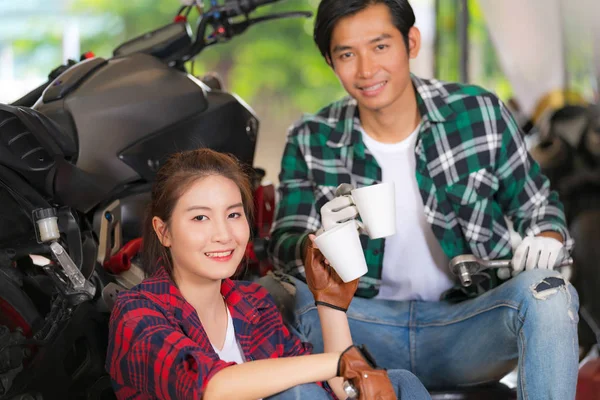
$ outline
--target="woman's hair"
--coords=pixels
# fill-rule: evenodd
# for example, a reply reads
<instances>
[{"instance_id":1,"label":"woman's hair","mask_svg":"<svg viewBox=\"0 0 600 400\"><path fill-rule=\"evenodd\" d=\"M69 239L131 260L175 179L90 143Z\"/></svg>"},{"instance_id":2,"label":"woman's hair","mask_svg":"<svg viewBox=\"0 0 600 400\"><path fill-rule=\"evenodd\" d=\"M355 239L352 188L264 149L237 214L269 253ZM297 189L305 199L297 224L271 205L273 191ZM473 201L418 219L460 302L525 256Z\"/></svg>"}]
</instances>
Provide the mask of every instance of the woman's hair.
<instances>
[{"instance_id":1,"label":"woman's hair","mask_svg":"<svg viewBox=\"0 0 600 400\"><path fill-rule=\"evenodd\" d=\"M248 175L243 167L235 157L208 149L204 148L173 154L158 171L152 188L151 201L147 208L143 228L143 245L142 249L143 267L146 276L152 275L162 265L172 277L173 268L171 256L169 250L162 245L153 227L152 221L154 217L159 217L169 227L173 211L179 199L196 180L209 176L218 175L229 179L235 183L240 191L245 214L250 226L252 225L254 206L252 192Z\"/></svg>"},{"instance_id":2,"label":"woman's hair","mask_svg":"<svg viewBox=\"0 0 600 400\"><path fill-rule=\"evenodd\" d=\"M340 19L349 16L354 15L370 6L378 4L385 4L389 9L393 23L403 36L405 44L408 51L408 34L411 28L415 23L415 17L413 9L408 0L322 0L319 5L314 26L313 38L322 55L325 57L328 63L331 58L330 49L333 31Z\"/></svg>"}]
</instances>

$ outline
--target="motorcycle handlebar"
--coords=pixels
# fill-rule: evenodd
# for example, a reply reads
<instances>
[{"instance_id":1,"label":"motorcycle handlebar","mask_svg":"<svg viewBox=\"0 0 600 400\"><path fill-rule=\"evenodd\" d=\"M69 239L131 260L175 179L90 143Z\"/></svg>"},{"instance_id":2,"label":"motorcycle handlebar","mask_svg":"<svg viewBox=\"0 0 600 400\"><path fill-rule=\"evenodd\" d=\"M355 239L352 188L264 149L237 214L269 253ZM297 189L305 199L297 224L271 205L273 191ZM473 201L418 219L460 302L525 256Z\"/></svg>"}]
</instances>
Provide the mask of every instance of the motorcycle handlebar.
<instances>
[{"instance_id":1,"label":"motorcycle handlebar","mask_svg":"<svg viewBox=\"0 0 600 400\"><path fill-rule=\"evenodd\" d=\"M52 80L49 80L31 91L19 99L10 104L14 106L32 107L35 103L42 95L44 91L50 84Z\"/></svg>"},{"instance_id":2,"label":"motorcycle handlebar","mask_svg":"<svg viewBox=\"0 0 600 400\"><path fill-rule=\"evenodd\" d=\"M202 15L199 21L194 41L189 50L180 60L187 61L197 55L205 48L222 40L227 40L242 33L251 25L262 22L281 18L304 17L304 18L312 16L312 12L287 12L267 15L251 19L248 15L257 8L264 5L281 1L282 0L225 0L222 6L215 6ZM211 25L218 32L217 36L213 33L208 39L205 36L207 29ZM245 21L233 21L234 17L245 15Z\"/></svg>"},{"instance_id":3,"label":"motorcycle handlebar","mask_svg":"<svg viewBox=\"0 0 600 400\"><path fill-rule=\"evenodd\" d=\"M274 3L281 0L227 0L225 4L229 3L229 5L234 5L238 7L242 13L249 13L253 11L259 7L267 4Z\"/></svg>"}]
</instances>

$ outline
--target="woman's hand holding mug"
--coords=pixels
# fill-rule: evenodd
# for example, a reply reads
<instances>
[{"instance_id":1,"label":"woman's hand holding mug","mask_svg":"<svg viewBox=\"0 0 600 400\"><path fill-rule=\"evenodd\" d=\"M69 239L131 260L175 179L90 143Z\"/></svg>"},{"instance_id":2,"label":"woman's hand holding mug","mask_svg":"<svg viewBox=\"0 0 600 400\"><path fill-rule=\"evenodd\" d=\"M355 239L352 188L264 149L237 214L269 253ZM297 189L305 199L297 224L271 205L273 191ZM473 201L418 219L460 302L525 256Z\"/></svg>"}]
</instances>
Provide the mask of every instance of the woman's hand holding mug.
<instances>
[{"instance_id":1,"label":"woman's hand holding mug","mask_svg":"<svg viewBox=\"0 0 600 400\"><path fill-rule=\"evenodd\" d=\"M346 312L357 289L359 280L355 279L349 282L344 282L318 249L313 242L315 235L309 235L305 250L304 264L307 284L315 299L315 304L329 307Z\"/></svg>"}]
</instances>

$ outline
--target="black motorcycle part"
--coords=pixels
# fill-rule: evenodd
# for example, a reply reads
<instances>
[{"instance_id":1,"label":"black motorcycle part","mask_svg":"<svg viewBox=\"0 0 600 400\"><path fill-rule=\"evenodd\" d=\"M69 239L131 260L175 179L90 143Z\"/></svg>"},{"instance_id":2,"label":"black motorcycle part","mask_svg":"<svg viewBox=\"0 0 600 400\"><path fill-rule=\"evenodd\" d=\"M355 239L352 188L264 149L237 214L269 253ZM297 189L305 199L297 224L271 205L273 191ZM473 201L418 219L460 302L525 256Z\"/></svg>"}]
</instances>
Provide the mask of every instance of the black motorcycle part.
<instances>
[{"instance_id":1,"label":"black motorcycle part","mask_svg":"<svg viewBox=\"0 0 600 400\"><path fill-rule=\"evenodd\" d=\"M108 341L108 315L99 313L92 303L85 302L73 308L71 317L58 323L54 333L38 351L26 369L17 376L7 398L26 392L38 392L46 399L69 399L88 398L93 395L98 397L98 393L89 393L90 388L98 388L93 385L101 378L106 376L104 365ZM110 388L105 388L106 394L110 396Z\"/></svg>"},{"instance_id":2,"label":"black motorcycle part","mask_svg":"<svg viewBox=\"0 0 600 400\"><path fill-rule=\"evenodd\" d=\"M111 59L85 76L65 97L48 103L40 100L34 108L56 122L78 145L76 167L94 178L97 185L108 188L108 192L127 183L139 180L139 175L117 157L118 152L135 142L203 112L209 107L205 94L206 87L198 80L179 70L170 67L156 58L146 54L136 54L126 57ZM101 193L95 200L96 205L105 199L107 193ZM70 68L66 73L76 74L80 64Z\"/></svg>"},{"instance_id":3,"label":"black motorcycle part","mask_svg":"<svg viewBox=\"0 0 600 400\"><path fill-rule=\"evenodd\" d=\"M142 222L145 216L145 212L150 201L151 189L152 183L138 183L133 185L129 185L109 197L99 205L98 210L102 210L114 201L118 199L120 203L121 223L122 234L124 243L142 236ZM93 228L95 232L99 232L101 220L105 216L100 213L95 213L93 223Z\"/></svg>"},{"instance_id":4,"label":"black motorcycle part","mask_svg":"<svg viewBox=\"0 0 600 400\"><path fill-rule=\"evenodd\" d=\"M0 164L0 212L0 248L5 249L12 249L13 246L7 244L19 244L23 247L33 246L37 242L35 230L32 220L32 214L36 209L51 208L50 204L35 190L19 176L11 170Z\"/></svg>"},{"instance_id":5,"label":"black motorcycle part","mask_svg":"<svg viewBox=\"0 0 600 400\"><path fill-rule=\"evenodd\" d=\"M44 92L42 98L42 102L49 103L63 98L77 87L89 75L95 70L106 64L106 60L102 58L93 58L79 63L76 68L70 68L57 77L48 87Z\"/></svg>"},{"instance_id":6,"label":"black motorcycle part","mask_svg":"<svg viewBox=\"0 0 600 400\"><path fill-rule=\"evenodd\" d=\"M596 209L589 209L580 213L573 221L570 228L574 240L576 244L574 248L573 255L575 262L575 266L573 283L577 289L580 299L580 305L585 306L596 325L600 326L600 297L597 292L600 285L600 248L598 244L600 243L600 204L597 205ZM580 345L586 348L588 348L597 343L598 339L592 329L588 325L588 321L582 320L579 327L581 333L580 340ZM596 199L598 204L599 196Z\"/></svg>"},{"instance_id":7,"label":"black motorcycle part","mask_svg":"<svg viewBox=\"0 0 600 400\"><path fill-rule=\"evenodd\" d=\"M255 151L258 127L258 121L252 112L248 109L233 96L227 93L215 91L208 94L209 106L206 112L197 114L179 123L162 130L126 148L118 154L120 158L144 179L149 181L153 180L158 169L169 155L180 151L191 150L198 148L208 148L221 152L234 154L241 162L252 166Z\"/></svg>"},{"instance_id":8,"label":"black motorcycle part","mask_svg":"<svg viewBox=\"0 0 600 400\"><path fill-rule=\"evenodd\" d=\"M22 289L11 279L6 275L0 272L0 325L6 326L12 331L19 328L23 331L26 336L30 335L34 326L40 322L41 318L34 304Z\"/></svg>"},{"instance_id":9,"label":"black motorcycle part","mask_svg":"<svg viewBox=\"0 0 600 400\"><path fill-rule=\"evenodd\" d=\"M55 123L35 110L4 105L0 104L0 166L4 165L19 174L39 193L38 197L43 196L85 212L95 205L99 197L107 196L108 188L100 185L95 177L80 170L68 161L70 155L75 154L76 149L74 142L69 139ZM0 180L3 175L0 170Z\"/></svg>"},{"instance_id":10,"label":"black motorcycle part","mask_svg":"<svg viewBox=\"0 0 600 400\"><path fill-rule=\"evenodd\" d=\"M143 53L151 55L167 62L175 59L179 59L192 44L191 33L188 25L183 22L175 22L139 36L122 44L114 50L113 55L117 57L125 56L137 53Z\"/></svg>"}]
</instances>

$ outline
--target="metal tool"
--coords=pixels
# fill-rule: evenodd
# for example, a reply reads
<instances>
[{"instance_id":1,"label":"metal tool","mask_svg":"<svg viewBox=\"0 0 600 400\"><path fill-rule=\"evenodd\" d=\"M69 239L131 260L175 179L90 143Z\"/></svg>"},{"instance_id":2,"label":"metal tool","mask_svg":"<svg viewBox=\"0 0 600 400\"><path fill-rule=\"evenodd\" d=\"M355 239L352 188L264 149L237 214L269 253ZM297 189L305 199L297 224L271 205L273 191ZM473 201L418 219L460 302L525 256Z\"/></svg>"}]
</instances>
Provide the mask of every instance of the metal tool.
<instances>
[{"instance_id":1,"label":"metal tool","mask_svg":"<svg viewBox=\"0 0 600 400\"><path fill-rule=\"evenodd\" d=\"M335 192L335 196L337 197L346 195L350 195L352 190L354 190L354 186L348 183L343 183L339 185L338 185Z\"/></svg>"},{"instance_id":2,"label":"metal tool","mask_svg":"<svg viewBox=\"0 0 600 400\"><path fill-rule=\"evenodd\" d=\"M472 276L477 275L488 269L508 268L512 270L512 260L484 260L472 255L460 255L455 257L450 261L449 266L451 271L454 275L458 276L462 286L467 287L472 284ZM570 256L554 268L561 268L570 266L573 264L573 260Z\"/></svg>"}]
</instances>

